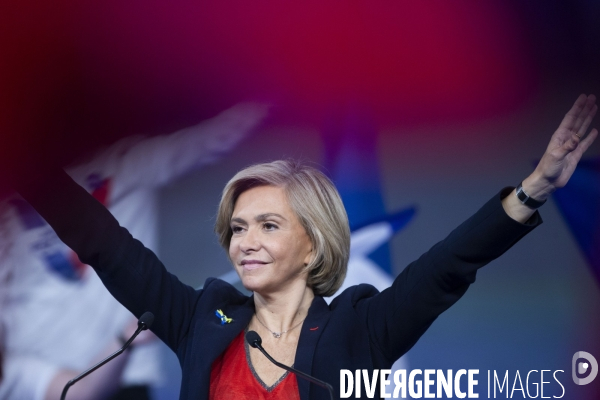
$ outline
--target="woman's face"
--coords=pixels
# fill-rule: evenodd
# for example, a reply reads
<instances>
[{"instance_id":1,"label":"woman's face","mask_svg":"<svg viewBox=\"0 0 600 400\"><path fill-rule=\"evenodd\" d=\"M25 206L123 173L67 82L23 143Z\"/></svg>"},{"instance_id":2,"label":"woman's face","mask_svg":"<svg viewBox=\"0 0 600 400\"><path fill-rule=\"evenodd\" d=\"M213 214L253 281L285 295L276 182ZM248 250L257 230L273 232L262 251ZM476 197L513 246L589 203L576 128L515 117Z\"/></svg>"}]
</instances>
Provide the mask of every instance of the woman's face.
<instances>
[{"instance_id":1,"label":"woman's face","mask_svg":"<svg viewBox=\"0 0 600 400\"><path fill-rule=\"evenodd\" d=\"M264 294L269 294L297 289L302 290L306 287L307 275L303 268L310 262L312 255L312 247L310 239L288 202L284 189L273 186L258 186L243 192L236 201L231 221L232 236L229 249L229 255L246 289Z\"/></svg>"}]
</instances>

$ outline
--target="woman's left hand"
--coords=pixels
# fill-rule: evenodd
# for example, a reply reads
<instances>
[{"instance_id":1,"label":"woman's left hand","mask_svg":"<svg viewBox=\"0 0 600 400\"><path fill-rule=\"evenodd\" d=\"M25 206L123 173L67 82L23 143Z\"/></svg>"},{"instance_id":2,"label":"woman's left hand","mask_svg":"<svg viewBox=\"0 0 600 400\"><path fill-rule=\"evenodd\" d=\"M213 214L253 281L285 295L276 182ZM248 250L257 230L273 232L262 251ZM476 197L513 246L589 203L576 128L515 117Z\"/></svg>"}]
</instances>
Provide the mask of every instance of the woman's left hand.
<instances>
[{"instance_id":1,"label":"woman's left hand","mask_svg":"<svg viewBox=\"0 0 600 400\"><path fill-rule=\"evenodd\" d=\"M551 138L550 142L544 154L532 175L530 187L526 189L524 181L524 190L532 197L538 200L544 200L554 191L558 188L564 187L570 178L583 154L590 146L598 135L597 129L593 129L590 133L586 134L592 120L597 111L596 98L593 94L588 96L581 94L563 119L560 125Z\"/></svg>"},{"instance_id":2,"label":"woman's left hand","mask_svg":"<svg viewBox=\"0 0 600 400\"><path fill-rule=\"evenodd\" d=\"M565 116L558 128L552 136L545 152L533 173L522 182L524 192L532 198L539 201L544 201L557 189L566 185L583 154L590 146L598 135L598 129L593 129L587 133L590 124L597 111L596 98L593 94L588 96L581 94ZM503 206L508 215L517 221L525 222L535 211L520 203L514 191L503 200Z\"/></svg>"}]
</instances>

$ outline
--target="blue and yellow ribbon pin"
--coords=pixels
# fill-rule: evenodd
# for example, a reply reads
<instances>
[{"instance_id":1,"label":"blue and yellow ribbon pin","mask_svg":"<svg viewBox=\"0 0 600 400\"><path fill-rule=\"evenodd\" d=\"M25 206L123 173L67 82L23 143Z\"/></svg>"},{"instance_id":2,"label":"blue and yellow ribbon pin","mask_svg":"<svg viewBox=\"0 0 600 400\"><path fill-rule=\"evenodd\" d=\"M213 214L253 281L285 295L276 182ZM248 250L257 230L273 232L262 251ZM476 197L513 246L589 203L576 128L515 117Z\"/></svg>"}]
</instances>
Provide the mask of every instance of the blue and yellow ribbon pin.
<instances>
[{"instance_id":1,"label":"blue and yellow ribbon pin","mask_svg":"<svg viewBox=\"0 0 600 400\"><path fill-rule=\"evenodd\" d=\"M223 325L227 323L231 323L233 320L232 318L228 318L223 312L221 309L219 309L215 311L215 315L221 320L221 324Z\"/></svg>"}]
</instances>

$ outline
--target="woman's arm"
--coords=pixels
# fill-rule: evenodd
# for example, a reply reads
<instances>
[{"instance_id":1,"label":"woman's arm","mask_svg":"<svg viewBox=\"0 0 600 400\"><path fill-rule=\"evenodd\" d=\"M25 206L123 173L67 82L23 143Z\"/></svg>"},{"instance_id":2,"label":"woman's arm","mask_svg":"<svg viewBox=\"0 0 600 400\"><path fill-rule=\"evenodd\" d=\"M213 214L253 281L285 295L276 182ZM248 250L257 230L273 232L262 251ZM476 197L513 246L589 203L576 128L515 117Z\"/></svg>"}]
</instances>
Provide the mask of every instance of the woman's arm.
<instances>
[{"instance_id":1,"label":"woman's arm","mask_svg":"<svg viewBox=\"0 0 600 400\"><path fill-rule=\"evenodd\" d=\"M489 201L476 213L404 270L395 280L392 286L376 296L357 299L356 308L368 326L374 346L392 362L410 349L439 315L461 298L475 278L477 270L504 253L526 234L542 222L538 212L523 204L517 197L514 189L507 188ZM553 135L547 150L533 173L523 181L523 187L527 194L538 201L543 201L555 190L565 185L572 174L583 152L591 145L598 133L596 129L584 136L597 109L594 96L581 95Z\"/></svg>"},{"instance_id":2,"label":"woman's arm","mask_svg":"<svg viewBox=\"0 0 600 400\"><path fill-rule=\"evenodd\" d=\"M355 308L368 328L373 345L392 363L412 347L438 316L458 301L475 281L477 270L501 255L542 222L538 212L534 213L525 224L516 221L507 215L502 206L502 199L510 195L513 188L506 188L492 198L472 216L455 229L445 238L405 268L394 281L391 287L374 296L367 296L363 299L357 299Z\"/></svg>"},{"instance_id":3,"label":"woman's arm","mask_svg":"<svg viewBox=\"0 0 600 400\"><path fill-rule=\"evenodd\" d=\"M183 284L174 276L167 271L156 255L132 237L126 229L121 227L109 211L78 185L62 170L56 170L44 175L44 179L33 182L21 182L14 184L21 194L53 228L61 240L76 252L81 261L92 266L112 295L137 317L148 310L155 315L155 322L152 330L176 352L187 331L196 303L202 293Z\"/></svg>"}]
</instances>

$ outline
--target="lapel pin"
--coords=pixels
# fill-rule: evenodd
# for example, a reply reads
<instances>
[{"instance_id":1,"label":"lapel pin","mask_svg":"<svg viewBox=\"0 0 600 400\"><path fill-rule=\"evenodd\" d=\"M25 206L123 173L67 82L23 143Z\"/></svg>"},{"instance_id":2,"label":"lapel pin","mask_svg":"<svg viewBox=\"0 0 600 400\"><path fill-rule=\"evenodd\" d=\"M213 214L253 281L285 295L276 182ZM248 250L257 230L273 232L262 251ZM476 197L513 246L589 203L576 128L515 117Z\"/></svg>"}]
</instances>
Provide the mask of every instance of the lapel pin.
<instances>
[{"instance_id":1,"label":"lapel pin","mask_svg":"<svg viewBox=\"0 0 600 400\"><path fill-rule=\"evenodd\" d=\"M215 315L220 319L222 325L227 324L225 323L230 323L234 320L232 318L228 318L223 312L221 309L219 309L215 311Z\"/></svg>"}]
</instances>

